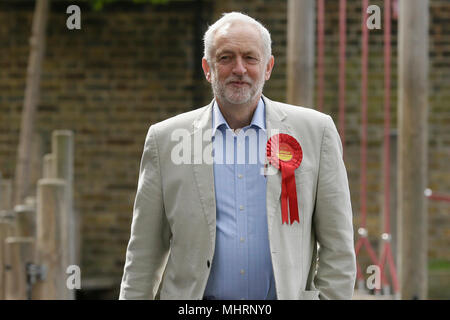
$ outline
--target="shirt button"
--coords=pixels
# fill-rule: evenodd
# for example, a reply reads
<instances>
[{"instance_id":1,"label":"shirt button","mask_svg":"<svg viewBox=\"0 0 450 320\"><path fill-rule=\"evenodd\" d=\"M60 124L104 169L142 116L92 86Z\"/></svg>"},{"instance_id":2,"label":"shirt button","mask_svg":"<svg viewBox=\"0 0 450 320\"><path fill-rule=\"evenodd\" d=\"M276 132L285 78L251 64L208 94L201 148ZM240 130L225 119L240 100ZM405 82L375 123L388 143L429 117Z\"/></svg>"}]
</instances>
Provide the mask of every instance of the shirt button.
<instances>
[{"instance_id":1,"label":"shirt button","mask_svg":"<svg viewBox=\"0 0 450 320\"><path fill-rule=\"evenodd\" d=\"M238 178L242 179L243 177L243 175L242 174L238 174Z\"/></svg>"},{"instance_id":2,"label":"shirt button","mask_svg":"<svg viewBox=\"0 0 450 320\"><path fill-rule=\"evenodd\" d=\"M245 240L242 236L240 239L240 242L244 242Z\"/></svg>"},{"instance_id":3,"label":"shirt button","mask_svg":"<svg viewBox=\"0 0 450 320\"><path fill-rule=\"evenodd\" d=\"M244 206L242 205L241 204L239 208L242 212L244 210Z\"/></svg>"},{"instance_id":4,"label":"shirt button","mask_svg":"<svg viewBox=\"0 0 450 320\"><path fill-rule=\"evenodd\" d=\"M245 270L243 269L241 269L240 272L241 275L244 275L245 274Z\"/></svg>"}]
</instances>

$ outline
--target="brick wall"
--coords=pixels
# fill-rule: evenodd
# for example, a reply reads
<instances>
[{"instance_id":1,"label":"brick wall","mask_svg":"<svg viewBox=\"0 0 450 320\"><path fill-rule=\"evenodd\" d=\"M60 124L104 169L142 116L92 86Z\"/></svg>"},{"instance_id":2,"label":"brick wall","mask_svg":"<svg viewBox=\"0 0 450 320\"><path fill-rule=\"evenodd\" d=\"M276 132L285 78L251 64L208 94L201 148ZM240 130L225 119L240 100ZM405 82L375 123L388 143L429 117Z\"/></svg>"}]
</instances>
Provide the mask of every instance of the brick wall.
<instances>
[{"instance_id":1,"label":"brick wall","mask_svg":"<svg viewBox=\"0 0 450 320\"><path fill-rule=\"evenodd\" d=\"M65 9L69 2L54 1L49 21L47 47L36 128L37 154L49 153L51 132L56 129L69 129L75 132L75 208L82 215L82 277L110 277L118 287L122 273L144 139L149 125L180 113L209 103L212 92L203 77L199 61L202 55L201 38L206 24L215 21L222 12L234 10L246 12L266 25L272 34L275 66L271 80L266 84L265 94L272 99L285 101L286 81L286 14L287 4L286 0L206 1L198 3L174 3L160 6L138 5L129 7L122 3L107 8L101 12L94 12L82 5L82 30L67 31ZM5 178L13 178L29 48L28 43L33 7L30 1L7 1L0 4L0 170ZM450 17L450 2L441 0L430 0L430 92L429 145L429 188L450 194L450 28L447 22ZM382 207L383 97L383 30L372 30L370 34L369 78L368 225L371 242L377 247L381 228L380 211ZM361 38L360 23L361 10L360 1L349 0L347 11L347 105L345 157L348 171L356 229L359 225L360 129ZM338 1L326 1L325 113L331 114L337 124L338 100ZM429 201L429 256L431 261L450 261L450 204ZM393 20L392 93L392 129L397 127L396 37L397 22ZM39 176L40 164L36 160L35 179ZM383 7L383 0L369 2Z\"/></svg>"}]
</instances>

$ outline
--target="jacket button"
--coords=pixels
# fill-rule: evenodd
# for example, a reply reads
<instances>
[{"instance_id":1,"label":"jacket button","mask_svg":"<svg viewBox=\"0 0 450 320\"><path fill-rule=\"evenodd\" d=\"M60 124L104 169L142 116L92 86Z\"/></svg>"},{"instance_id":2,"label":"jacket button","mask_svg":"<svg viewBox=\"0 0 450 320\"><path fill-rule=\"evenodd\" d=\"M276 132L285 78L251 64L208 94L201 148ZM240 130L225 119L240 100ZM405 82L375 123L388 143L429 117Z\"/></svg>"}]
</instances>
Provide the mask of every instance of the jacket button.
<instances>
[{"instance_id":1,"label":"jacket button","mask_svg":"<svg viewBox=\"0 0 450 320\"><path fill-rule=\"evenodd\" d=\"M211 261L207 260L207 267L210 268L210 262Z\"/></svg>"}]
</instances>

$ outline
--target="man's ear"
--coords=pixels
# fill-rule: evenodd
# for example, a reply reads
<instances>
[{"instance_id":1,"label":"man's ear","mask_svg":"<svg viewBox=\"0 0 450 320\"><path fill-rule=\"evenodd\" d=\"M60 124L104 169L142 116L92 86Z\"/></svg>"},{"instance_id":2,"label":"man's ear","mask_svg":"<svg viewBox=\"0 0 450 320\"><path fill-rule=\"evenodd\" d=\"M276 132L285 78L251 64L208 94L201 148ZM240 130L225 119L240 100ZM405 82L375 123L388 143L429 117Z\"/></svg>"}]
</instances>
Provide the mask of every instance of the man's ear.
<instances>
[{"instance_id":1,"label":"man's ear","mask_svg":"<svg viewBox=\"0 0 450 320\"><path fill-rule=\"evenodd\" d=\"M208 82L211 82L211 70L209 65L206 59L204 58L202 58L202 66L205 76L205 77Z\"/></svg>"},{"instance_id":2,"label":"man's ear","mask_svg":"<svg viewBox=\"0 0 450 320\"><path fill-rule=\"evenodd\" d=\"M274 64L274 56L272 55L269 60L266 66L265 75L265 79L266 81L270 79L271 74Z\"/></svg>"}]
</instances>

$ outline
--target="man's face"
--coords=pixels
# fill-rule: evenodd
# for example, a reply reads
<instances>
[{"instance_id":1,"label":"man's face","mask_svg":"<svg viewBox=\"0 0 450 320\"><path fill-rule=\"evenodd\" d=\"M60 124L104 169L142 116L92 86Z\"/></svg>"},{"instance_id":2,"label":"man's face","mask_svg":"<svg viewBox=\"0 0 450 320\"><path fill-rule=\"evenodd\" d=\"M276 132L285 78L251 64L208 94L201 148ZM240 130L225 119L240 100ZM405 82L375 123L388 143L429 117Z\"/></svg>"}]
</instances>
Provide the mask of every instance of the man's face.
<instances>
[{"instance_id":1,"label":"man's face","mask_svg":"<svg viewBox=\"0 0 450 320\"><path fill-rule=\"evenodd\" d=\"M257 28L250 24L241 23L235 22L236 23L226 25L219 29L215 35L214 44L211 66L210 67L204 59L203 64L206 76L211 83L215 97L221 102L237 105L254 102L260 97L265 81L269 79L273 64L273 57L267 62L263 52L262 42L260 34Z\"/></svg>"}]
</instances>

